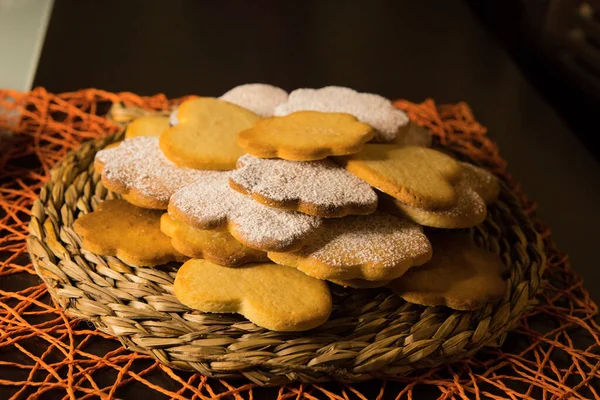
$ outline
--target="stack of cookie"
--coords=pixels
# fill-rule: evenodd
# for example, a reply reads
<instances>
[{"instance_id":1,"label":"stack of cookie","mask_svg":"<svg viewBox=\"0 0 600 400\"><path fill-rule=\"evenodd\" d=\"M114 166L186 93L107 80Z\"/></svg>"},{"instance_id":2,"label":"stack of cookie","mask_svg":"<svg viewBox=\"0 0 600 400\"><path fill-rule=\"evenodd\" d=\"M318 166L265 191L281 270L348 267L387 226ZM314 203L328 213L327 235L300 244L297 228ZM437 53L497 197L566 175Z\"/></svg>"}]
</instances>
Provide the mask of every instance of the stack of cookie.
<instances>
[{"instance_id":1,"label":"stack of cookie","mask_svg":"<svg viewBox=\"0 0 600 400\"><path fill-rule=\"evenodd\" d=\"M124 142L97 153L95 165L106 187L124 198L103 202L95 212L80 217L74 224L85 249L103 255L117 256L132 266L151 266L188 259L177 272L174 290L180 302L203 312L239 312L258 325L272 330L293 331L312 329L328 320L332 307L329 283L354 288L388 287L408 301L430 306L444 305L461 310L472 310L504 296L503 265L495 256L474 246L464 233L441 230L472 227L486 218L487 205L498 197L499 185L491 173L430 148L430 134L409 121L407 115L382 97L345 88L300 89L290 93L269 85L253 84L235 88L219 98L197 98L186 101L169 117L142 117L129 126Z\"/></svg>"}]
</instances>

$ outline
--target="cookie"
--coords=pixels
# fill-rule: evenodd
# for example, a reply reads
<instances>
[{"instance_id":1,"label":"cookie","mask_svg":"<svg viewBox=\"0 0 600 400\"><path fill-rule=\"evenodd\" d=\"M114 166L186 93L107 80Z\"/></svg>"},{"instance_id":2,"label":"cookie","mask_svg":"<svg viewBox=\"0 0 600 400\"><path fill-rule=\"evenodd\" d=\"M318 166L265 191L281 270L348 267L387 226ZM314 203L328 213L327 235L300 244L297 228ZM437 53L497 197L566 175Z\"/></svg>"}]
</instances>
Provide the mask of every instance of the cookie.
<instances>
[{"instance_id":1,"label":"cookie","mask_svg":"<svg viewBox=\"0 0 600 400\"><path fill-rule=\"evenodd\" d=\"M392 142L398 133L410 122L406 113L394 107L389 100L379 95L367 93L361 93L349 88L334 86L329 86L319 89L298 89L291 92L287 100L275 108L275 116L284 116L299 111L312 111L346 113L353 115L363 122L369 125L375 129L374 142Z\"/></svg>"},{"instance_id":2,"label":"cookie","mask_svg":"<svg viewBox=\"0 0 600 400\"><path fill-rule=\"evenodd\" d=\"M172 196L168 209L169 215L195 228L202 229L213 229L226 228L236 240L252 248L267 251L288 251L300 246L305 239L321 225L321 218L301 213L276 209L260 204L248 196L241 194L229 187L228 181L231 172L221 172L214 174L201 177L192 184L180 190Z\"/></svg>"},{"instance_id":3,"label":"cookie","mask_svg":"<svg viewBox=\"0 0 600 400\"><path fill-rule=\"evenodd\" d=\"M293 252L269 252L268 257L276 263L295 267L308 275L319 279L336 280L344 280L361 279L371 281L390 280L401 276L411 267L422 264L430 259L432 250L429 241L422 231L421 227L399 217L380 212L364 216L348 216L344 218L324 220L322 228L313 235L302 248Z\"/></svg>"},{"instance_id":4,"label":"cookie","mask_svg":"<svg viewBox=\"0 0 600 400\"><path fill-rule=\"evenodd\" d=\"M250 195L257 201L268 206L287 210L298 211L311 215L326 217L340 217L350 214L368 214L374 212L377 207L377 195L369 185L329 160L296 162L279 159L263 159L248 155L244 155L238 161L238 169L232 172L229 181L230 187L244 194Z\"/></svg>"},{"instance_id":5,"label":"cookie","mask_svg":"<svg viewBox=\"0 0 600 400\"><path fill-rule=\"evenodd\" d=\"M390 282L390 280L376 281L370 281L362 279L352 279L348 280L328 280L331 282L336 284L347 288L362 289L370 289L382 287L387 286Z\"/></svg>"},{"instance_id":6,"label":"cookie","mask_svg":"<svg viewBox=\"0 0 600 400\"><path fill-rule=\"evenodd\" d=\"M310 277L295 269L270 263L250 264L236 268L230 268L214 264L208 261L194 259L184 263L177 273L174 285L174 293L178 300L185 305L203 312L218 313L239 313L257 325L275 331L302 331L314 328L324 323L328 318L332 309L332 301L329 289L325 282Z\"/></svg>"},{"instance_id":7,"label":"cookie","mask_svg":"<svg viewBox=\"0 0 600 400\"><path fill-rule=\"evenodd\" d=\"M83 237L83 248L91 252L105 256L115 256L131 266L154 266L174 261L183 261L188 258L175 250L171 244L170 238L161 232L160 225L161 211L139 208L121 199L113 199L102 202L95 211L81 216L74 222L74 228L77 234Z\"/></svg>"},{"instance_id":8,"label":"cookie","mask_svg":"<svg viewBox=\"0 0 600 400\"><path fill-rule=\"evenodd\" d=\"M164 116L144 116L136 119L128 125L125 135L125 139L141 136L150 136L159 137L169 126L169 118Z\"/></svg>"},{"instance_id":9,"label":"cookie","mask_svg":"<svg viewBox=\"0 0 600 400\"><path fill-rule=\"evenodd\" d=\"M486 218L487 212L486 202L490 202L496 199L499 191L499 185L497 180L490 172L463 162L464 172L455 187L458 197L457 204L451 208L439 210L426 210L409 206L388 196L382 199L382 209L394 214L400 215L411 221L421 225L432 227L450 229L466 228L480 224Z\"/></svg>"},{"instance_id":10,"label":"cookie","mask_svg":"<svg viewBox=\"0 0 600 400\"><path fill-rule=\"evenodd\" d=\"M237 136L238 132L252 127L260 117L250 111L231 103L213 98L195 98L182 103L177 112L177 124L164 132L160 137L160 148L168 159L180 166L204 170L230 170L235 168L236 160L245 152L237 145Z\"/></svg>"},{"instance_id":11,"label":"cookie","mask_svg":"<svg viewBox=\"0 0 600 400\"><path fill-rule=\"evenodd\" d=\"M172 127L176 126L178 124L178 120L177 116L178 108L175 108L170 114L168 118L169 118L169 126Z\"/></svg>"},{"instance_id":12,"label":"cookie","mask_svg":"<svg viewBox=\"0 0 600 400\"><path fill-rule=\"evenodd\" d=\"M406 204L416 207L427 209L448 208L456 205L458 198L454 184L460 179L463 169L459 162L444 153L431 149L413 146L399 147L395 145L367 144L362 152L345 157L335 158L340 163L350 172L373 186Z\"/></svg>"},{"instance_id":13,"label":"cookie","mask_svg":"<svg viewBox=\"0 0 600 400\"><path fill-rule=\"evenodd\" d=\"M268 261L266 252L250 248L235 240L227 231L195 229L171 217L167 214L163 214L160 221L160 228L163 233L171 238L171 243L178 252L191 258L202 258L217 264L227 266L236 266L252 262Z\"/></svg>"},{"instance_id":14,"label":"cookie","mask_svg":"<svg viewBox=\"0 0 600 400\"><path fill-rule=\"evenodd\" d=\"M432 143L432 137L427 129L418 125L411 121L404 130L400 131L392 143L403 146L410 146L431 147Z\"/></svg>"},{"instance_id":15,"label":"cookie","mask_svg":"<svg viewBox=\"0 0 600 400\"><path fill-rule=\"evenodd\" d=\"M99 151L96 155L94 167L102 176L102 182L106 188L117 193L125 195L127 200L136 205L141 207L159 209L167 209L169 199L173 193L192 182L197 178L215 172L202 171L179 167L170 161L164 156L159 147L159 137L144 137L140 136L124 140L119 146Z\"/></svg>"},{"instance_id":16,"label":"cookie","mask_svg":"<svg viewBox=\"0 0 600 400\"><path fill-rule=\"evenodd\" d=\"M287 100L288 94L285 90L271 85L265 84L255 83L241 85L234 88L222 95L219 99L232 103L249 110L262 117L269 117L273 116L275 107Z\"/></svg>"},{"instance_id":17,"label":"cookie","mask_svg":"<svg viewBox=\"0 0 600 400\"><path fill-rule=\"evenodd\" d=\"M428 306L437 306L444 305L457 310L474 310L482 307L488 303L497 301L502 298L505 293L507 282L502 278L505 268L498 256L475 245L467 234L442 232L429 235L434 251L432 259L422 266L413 268L400 278L391 282L388 286L408 302Z\"/></svg>"},{"instance_id":18,"label":"cookie","mask_svg":"<svg viewBox=\"0 0 600 400\"><path fill-rule=\"evenodd\" d=\"M326 113L311 111L301 111L281 117L266 118L259 121L251 128L240 132L238 136L238 143L250 154L263 158L280 158L295 161L309 161L322 159L329 156L354 154L361 151L365 143L373 137L373 129L368 125L360 122L350 114L334 113Z\"/></svg>"}]
</instances>

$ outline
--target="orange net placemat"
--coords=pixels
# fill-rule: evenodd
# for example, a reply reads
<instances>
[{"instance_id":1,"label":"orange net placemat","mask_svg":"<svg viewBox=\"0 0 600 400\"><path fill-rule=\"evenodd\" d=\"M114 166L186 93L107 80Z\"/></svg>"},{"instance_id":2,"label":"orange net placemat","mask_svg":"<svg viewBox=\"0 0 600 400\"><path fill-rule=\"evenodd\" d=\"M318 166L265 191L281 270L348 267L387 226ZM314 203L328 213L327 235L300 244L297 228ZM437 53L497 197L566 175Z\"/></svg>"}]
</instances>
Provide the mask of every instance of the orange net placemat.
<instances>
[{"instance_id":1,"label":"orange net placemat","mask_svg":"<svg viewBox=\"0 0 600 400\"><path fill-rule=\"evenodd\" d=\"M352 385L333 383L319 385L293 384L279 388L261 388L244 380L225 381L170 369L147 356L126 351L117 340L96 330L85 321L67 318L62 309L56 307L29 262L25 245L30 208L40 188L50 177L50 169L70 151L76 149L82 141L117 132L121 128L103 116L111 104L117 102L146 109L163 110L178 101L169 101L164 96L142 97L129 93L115 94L97 90L86 90L56 95L39 88L27 93L0 90L0 398L122 398L135 397L188 399L229 398L328 399L417 398L581 398L600 398L600 329L596 320L597 308L570 267L566 256L555 249L546 226L537 221L537 227L545 238L548 260L547 280L532 312L523 318L521 327L509 334L502 349L486 348L470 359L429 370L395 381L373 381ZM444 143L449 138L459 143L470 157L508 179L534 221L535 205L527 199L517 184L507 176L506 164L499 155L496 147L486 136L486 129L475 121L469 108L465 103L437 106L431 99L419 104L399 100L394 104L408 112L412 120L427 127Z\"/></svg>"}]
</instances>

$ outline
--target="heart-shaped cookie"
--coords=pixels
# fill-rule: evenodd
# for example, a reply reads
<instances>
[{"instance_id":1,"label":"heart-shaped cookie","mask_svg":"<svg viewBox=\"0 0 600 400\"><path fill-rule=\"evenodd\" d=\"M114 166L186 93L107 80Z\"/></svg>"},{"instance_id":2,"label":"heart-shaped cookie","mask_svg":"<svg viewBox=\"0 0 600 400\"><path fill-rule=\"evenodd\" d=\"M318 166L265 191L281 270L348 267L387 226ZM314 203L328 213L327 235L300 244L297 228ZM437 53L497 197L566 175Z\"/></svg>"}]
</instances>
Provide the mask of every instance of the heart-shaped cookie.
<instances>
[{"instance_id":1,"label":"heart-shaped cookie","mask_svg":"<svg viewBox=\"0 0 600 400\"><path fill-rule=\"evenodd\" d=\"M459 162L447 155L435 150L422 147L375 144L367 144L362 152L344 157L336 158L348 171L375 187L408 205L426 209L447 208L457 205L458 197L454 185L459 179L463 171L462 167Z\"/></svg>"},{"instance_id":2,"label":"heart-shaped cookie","mask_svg":"<svg viewBox=\"0 0 600 400\"><path fill-rule=\"evenodd\" d=\"M214 264L204 260L193 259L185 263L177 273L174 285L174 292L179 301L190 307L204 312L223 313L237 313L241 314L257 325L275 331L302 331L314 328L325 322L331 313L332 303L330 292L326 282L310 277L295 269L270 263L252 264L236 268L230 268Z\"/></svg>"},{"instance_id":3,"label":"heart-shaped cookie","mask_svg":"<svg viewBox=\"0 0 600 400\"><path fill-rule=\"evenodd\" d=\"M323 159L329 156L353 154L362 150L364 144L372 138L374 133L370 126L360 122L352 115L339 113L326 113L311 111L301 111L286 116L260 119L252 128L240 132L238 136L238 143L250 154L263 158L280 158L295 161L307 161Z\"/></svg>"},{"instance_id":4,"label":"heart-shaped cookie","mask_svg":"<svg viewBox=\"0 0 600 400\"><path fill-rule=\"evenodd\" d=\"M178 109L176 116L176 125L166 130L160 137L160 147L166 157L180 166L205 170L227 170L234 169L236 161L244 152L237 144L237 132L250 128L259 120L259 116L243 108L225 101L213 98L202 97L184 101Z\"/></svg>"},{"instance_id":5,"label":"heart-shaped cookie","mask_svg":"<svg viewBox=\"0 0 600 400\"><path fill-rule=\"evenodd\" d=\"M175 250L171 244L170 238L163 234L160 229L161 211L141 208L135 206L122 199L114 199L102 202L97 210L79 217L74 223L74 229L83 239L83 248L89 251L100 255L117 257L126 263L133 266L154 266L173 261L183 261L188 258Z\"/></svg>"},{"instance_id":6,"label":"heart-shaped cookie","mask_svg":"<svg viewBox=\"0 0 600 400\"><path fill-rule=\"evenodd\" d=\"M238 161L238 169L232 172L229 181L230 186L237 191L250 196L257 201L268 206L287 210L298 211L312 215L324 217L340 217L350 214L368 214L374 212L377 207L377 195L369 185L329 160L296 162L279 159L263 159L248 155L244 155Z\"/></svg>"}]
</instances>

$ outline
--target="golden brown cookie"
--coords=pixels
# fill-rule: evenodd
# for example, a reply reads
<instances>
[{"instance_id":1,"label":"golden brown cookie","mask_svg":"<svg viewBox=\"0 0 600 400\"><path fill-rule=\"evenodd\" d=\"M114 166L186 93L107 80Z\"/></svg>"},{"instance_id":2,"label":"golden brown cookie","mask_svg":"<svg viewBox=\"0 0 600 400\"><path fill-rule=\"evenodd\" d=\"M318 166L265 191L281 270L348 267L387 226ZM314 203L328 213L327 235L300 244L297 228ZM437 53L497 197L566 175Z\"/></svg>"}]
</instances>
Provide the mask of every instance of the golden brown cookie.
<instances>
[{"instance_id":1,"label":"golden brown cookie","mask_svg":"<svg viewBox=\"0 0 600 400\"><path fill-rule=\"evenodd\" d=\"M169 118L165 116L146 116L137 118L128 125L125 135L125 139L140 136L148 136L159 137L169 126Z\"/></svg>"},{"instance_id":2,"label":"golden brown cookie","mask_svg":"<svg viewBox=\"0 0 600 400\"><path fill-rule=\"evenodd\" d=\"M265 84L255 83L253 84L246 84L238 86L230 90L221 96L219 99L232 103L249 110L262 117L269 117L273 116L275 107L287 100L288 94L285 90L271 85Z\"/></svg>"},{"instance_id":3,"label":"golden brown cookie","mask_svg":"<svg viewBox=\"0 0 600 400\"><path fill-rule=\"evenodd\" d=\"M117 147L100 150L96 155L94 167L102 176L102 184L110 190L126 196L126 199L137 206L156 209L166 209L171 195L176 191L192 182L197 178L215 172L207 171L202 171L179 167L165 158L160 150L157 137L136 137L122 141Z\"/></svg>"},{"instance_id":4,"label":"golden brown cookie","mask_svg":"<svg viewBox=\"0 0 600 400\"><path fill-rule=\"evenodd\" d=\"M183 261L188 258L175 250L171 244L170 238L163 234L160 229L160 223L161 211L139 208L121 199L106 200L93 212L80 216L74 223L74 229L83 239L83 248L89 251L100 255L117 257L127 264L134 266L154 266L174 261Z\"/></svg>"},{"instance_id":5,"label":"golden brown cookie","mask_svg":"<svg viewBox=\"0 0 600 400\"><path fill-rule=\"evenodd\" d=\"M236 161L244 152L237 144L237 132L250 128L259 120L259 116L243 108L225 101L212 98L201 97L185 101L178 108L176 116L177 124L164 132L160 138L160 148L168 159L180 166L204 170L229 170L235 168Z\"/></svg>"},{"instance_id":6,"label":"golden brown cookie","mask_svg":"<svg viewBox=\"0 0 600 400\"><path fill-rule=\"evenodd\" d=\"M398 132L402 131L409 121L408 116L401 110L395 108L389 100L379 95L368 93L360 93L350 88L335 86L330 86L318 89L299 89L292 91L286 101L275 108L275 116L284 116L299 111L314 111L334 113L347 113L353 115L361 121L369 125L375 129L374 142L392 142L396 136Z\"/></svg>"},{"instance_id":7,"label":"golden brown cookie","mask_svg":"<svg viewBox=\"0 0 600 400\"><path fill-rule=\"evenodd\" d=\"M455 186L458 197L457 205L447 209L427 210L410 206L388 196L382 194L382 209L391 213L400 215L411 221L424 226L451 229L466 228L480 224L486 218L487 212L486 204L495 200L499 192L499 185L497 180L490 172L463 162L464 172Z\"/></svg>"},{"instance_id":8,"label":"golden brown cookie","mask_svg":"<svg viewBox=\"0 0 600 400\"><path fill-rule=\"evenodd\" d=\"M426 148L413 146L399 147L395 145L367 144L362 152L349 156L336 158L347 170L376 188L409 205L426 209L447 208L457 205L458 197L454 185L459 179L463 171L461 164L449 156L438 151Z\"/></svg>"},{"instance_id":9,"label":"golden brown cookie","mask_svg":"<svg viewBox=\"0 0 600 400\"><path fill-rule=\"evenodd\" d=\"M432 141L432 137L427 129L418 125L413 122L410 122L405 129L399 132L393 142L395 144L402 146L410 146L431 147Z\"/></svg>"},{"instance_id":10,"label":"golden brown cookie","mask_svg":"<svg viewBox=\"0 0 600 400\"><path fill-rule=\"evenodd\" d=\"M326 217L340 217L350 214L368 214L376 211L378 199L376 194L369 185L329 160L296 162L279 159L263 159L248 155L244 155L238 161L238 169L232 172L229 181L230 186L239 192L250 196L257 201L268 206L287 210L298 211L311 215Z\"/></svg>"},{"instance_id":11,"label":"golden brown cookie","mask_svg":"<svg viewBox=\"0 0 600 400\"><path fill-rule=\"evenodd\" d=\"M233 238L227 231L195 229L171 217L167 214L163 214L160 221L160 228L163 233L171 238L171 243L178 252L192 258L202 258L223 266L236 266L252 262L259 262L268 261L266 252L250 248L242 244Z\"/></svg>"},{"instance_id":12,"label":"golden brown cookie","mask_svg":"<svg viewBox=\"0 0 600 400\"><path fill-rule=\"evenodd\" d=\"M324 113L312 111L301 111L282 117L275 117L262 119L251 128L240 132L238 136L238 143L250 154L263 158L280 158L295 161L305 161L318 160L334 155L347 155L361 151L365 143L373 137L373 130L369 125L359 122L353 115L338 113Z\"/></svg>"},{"instance_id":13,"label":"golden brown cookie","mask_svg":"<svg viewBox=\"0 0 600 400\"><path fill-rule=\"evenodd\" d=\"M169 204L168 212L173 217L197 229L213 229L226 228L236 240L252 248L267 251L287 251L299 247L321 224L321 218L297 212L281 210L262 205L248 196L241 194L229 187L228 180L231 172L217 172L217 173L199 178L192 184L182 189L173 195Z\"/></svg>"},{"instance_id":14,"label":"golden brown cookie","mask_svg":"<svg viewBox=\"0 0 600 400\"><path fill-rule=\"evenodd\" d=\"M434 250L432 259L422 266L413 268L400 278L391 282L388 286L408 302L429 306L435 306L444 305L457 310L472 310L480 308L490 302L494 302L502 298L506 289L506 281L502 278L505 268L498 256L475 245L467 234L443 232L429 235Z\"/></svg>"},{"instance_id":15,"label":"golden brown cookie","mask_svg":"<svg viewBox=\"0 0 600 400\"><path fill-rule=\"evenodd\" d=\"M192 308L203 312L222 313L239 313L257 325L275 331L302 331L314 328L325 322L331 313L332 301L328 286L325 282L310 277L295 269L270 263L250 264L236 268L225 267L202 260L193 259L185 263L177 273L174 285L174 292L179 301Z\"/></svg>"},{"instance_id":16,"label":"golden brown cookie","mask_svg":"<svg viewBox=\"0 0 600 400\"><path fill-rule=\"evenodd\" d=\"M371 289L376 288L383 287L389 284L390 282L389 280L377 281L370 281L362 279L351 279L349 280L328 280L331 282L341 286L349 288L362 289Z\"/></svg>"},{"instance_id":17,"label":"golden brown cookie","mask_svg":"<svg viewBox=\"0 0 600 400\"><path fill-rule=\"evenodd\" d=\"M421 227L413 224L399 217L379 212L363 216L348 216L343 218L325 219L322 228L313 235L302 248L293 252L269 252L268 257L276 263L295 267L307 274L316 278L336 281L358 279L373 281L391 280L402 275L411 267L422 264L431 258L431 246Z\"/></svg>"}]
</instances>

